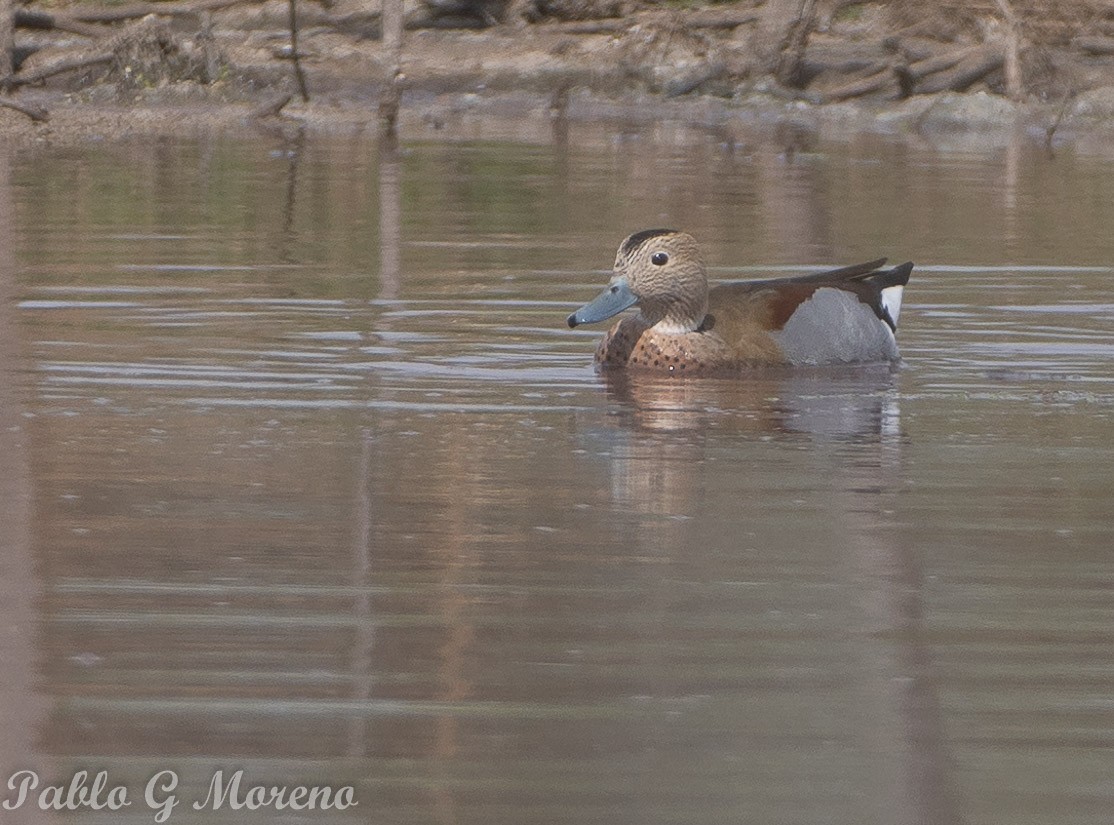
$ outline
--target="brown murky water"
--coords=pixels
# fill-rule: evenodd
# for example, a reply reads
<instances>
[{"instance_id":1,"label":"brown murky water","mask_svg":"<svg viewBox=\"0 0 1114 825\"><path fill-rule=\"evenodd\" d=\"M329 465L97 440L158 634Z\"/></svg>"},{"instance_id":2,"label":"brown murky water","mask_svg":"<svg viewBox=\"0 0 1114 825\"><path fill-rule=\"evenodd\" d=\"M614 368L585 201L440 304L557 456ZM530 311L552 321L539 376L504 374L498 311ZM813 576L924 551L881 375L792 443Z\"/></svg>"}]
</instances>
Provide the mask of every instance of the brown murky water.
<instances>
[{"instance_id":1,"label":"brown murky water","mask_svg":"<svg viewBox=\"0 0 1114 825\"><path fill-rule=\"evenodd\" d=\"M131 805L119 812L41 813L32 799L0 822L150 822L143 785L160 770L180 779L169 822L566 823L1109 823L1114 807L1114 572L1111 468L1114 464L1114 161L1014 148L993 154L953 154L873 138L792 156L706 134L585 131L564 144L415 142L393 157L366 141L159 143L0 154L0 656L0 784L20 768L63 783L84 768L126 788ZM601 287L617 243L628 231L664 223L695 232L721 279L889 256L918 262L902 316L903 368L771 375L744 381L603 381L589 364L596 330L566 330L562 318ZM344 811L198 810L215 772L242 769L244 786L352 785L358 805Z\"/></svg>"}]
</instances>

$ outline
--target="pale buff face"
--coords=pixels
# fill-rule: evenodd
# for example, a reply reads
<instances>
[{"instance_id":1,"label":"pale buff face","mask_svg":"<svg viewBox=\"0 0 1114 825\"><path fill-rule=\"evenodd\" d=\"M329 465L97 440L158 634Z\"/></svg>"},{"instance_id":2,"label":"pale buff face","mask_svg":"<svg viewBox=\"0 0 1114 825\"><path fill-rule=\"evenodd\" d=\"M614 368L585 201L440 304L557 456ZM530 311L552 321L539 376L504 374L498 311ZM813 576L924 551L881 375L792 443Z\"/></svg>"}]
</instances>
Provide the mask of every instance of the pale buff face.
<instances>
[{"instance_id":1,"label":"pale buff face","mask_svg":"<svg viewBox=\"0 0 1114 825\"><path fill-rule=\"evenodd\" d=\"M688 233L669 231L662 234L636 233L622 242L616 257L613 280L625 278L630 290L638 299L638 306L645 321L664 332L685 332L697 329L706 315L708 288L705 268L696 240Z\"/></svg>"}]
</instances>

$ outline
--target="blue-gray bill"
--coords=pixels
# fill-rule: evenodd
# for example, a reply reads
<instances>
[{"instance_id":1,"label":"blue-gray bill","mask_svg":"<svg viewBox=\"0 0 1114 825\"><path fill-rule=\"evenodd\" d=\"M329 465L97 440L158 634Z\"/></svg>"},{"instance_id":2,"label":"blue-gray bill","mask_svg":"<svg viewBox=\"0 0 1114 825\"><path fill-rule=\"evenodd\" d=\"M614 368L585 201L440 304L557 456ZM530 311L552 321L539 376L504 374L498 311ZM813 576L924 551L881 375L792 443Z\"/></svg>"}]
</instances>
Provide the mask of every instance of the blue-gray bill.
<instances>
[{"instance_id":1,"label":"blue-gray bill","mask_svg":"<svg viewBox=\"0 0 1114 825\"><path fill-rule=\"evenodd\" d=\"M626 281L621 279L614 282L598 296L593 300L568 316L567 321L570 328L574 328L579 325L595 323L606 320L614 316L637 303L637 298L630 289Z\"/></svg>"}]
</instances>

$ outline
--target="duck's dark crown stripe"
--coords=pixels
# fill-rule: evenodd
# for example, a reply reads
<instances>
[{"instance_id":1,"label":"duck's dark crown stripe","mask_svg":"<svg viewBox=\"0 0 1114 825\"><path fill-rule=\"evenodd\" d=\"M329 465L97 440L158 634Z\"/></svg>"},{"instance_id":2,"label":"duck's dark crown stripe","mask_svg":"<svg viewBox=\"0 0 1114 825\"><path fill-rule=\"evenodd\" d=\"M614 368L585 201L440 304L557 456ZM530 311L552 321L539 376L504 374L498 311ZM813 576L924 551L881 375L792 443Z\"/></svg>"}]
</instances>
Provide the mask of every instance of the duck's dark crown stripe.
<instances>
[{"instance_id":1,"label":"duck's dark crown stripe","mask_svg":"<svg viewBox=\"0 0 1114 825\"><path fill-rule=\"evenodd\" d=\"M629 254L636 248L645 241L651 238L675 233L679 230L664 228L657 228L640 231L629 236L622 245L621 250L621 254L625 256Z\"/></svg>"}]
</instances>

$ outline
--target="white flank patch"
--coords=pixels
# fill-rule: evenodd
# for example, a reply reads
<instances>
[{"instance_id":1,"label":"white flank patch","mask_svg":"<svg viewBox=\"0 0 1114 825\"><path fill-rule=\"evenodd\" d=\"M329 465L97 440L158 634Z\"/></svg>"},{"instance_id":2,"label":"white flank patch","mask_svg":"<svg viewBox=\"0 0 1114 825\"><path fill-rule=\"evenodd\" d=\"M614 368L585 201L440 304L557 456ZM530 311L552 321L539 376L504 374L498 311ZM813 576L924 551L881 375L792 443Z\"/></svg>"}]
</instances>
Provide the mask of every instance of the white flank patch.
<instances>
[{"instance_id":1,"label":"white flank patch","mask_svg":"<svg viewBox=\"0 0 1114 825\"><path fill-rule=\"evenodd\" d=\"M774 332L772 336L789 361L796 364L825 364L896 360L899 356L896 340L888 324L878 318L870 307L863 303L853 294L836 288L823 287L816 290L810 299L800 305L781 330Z\"/></svg>"},{"instance_id":2,"label":"white flank patch","mask_svg":"<svg viewBox=\"0 0 1114 825\"><path fill-rule=\"evenodd\" d=\"M652 326L653 331L659 333L669 335L674 335L688 333L694 331L694 327L687 326L677 323L663 320Z\"/></svg>"},{"instance_id":3,"label":"white flank patch","mask_svg":"<svg viewBox=\"0 0 1114 825\"><path fill-rule=\"evenodd\" d=\"M895 327L897 326L899 319L904 286L900 285L895 285L883 289L881 293L881 303L891 318Z\"/></svg>"}]
</instances>

